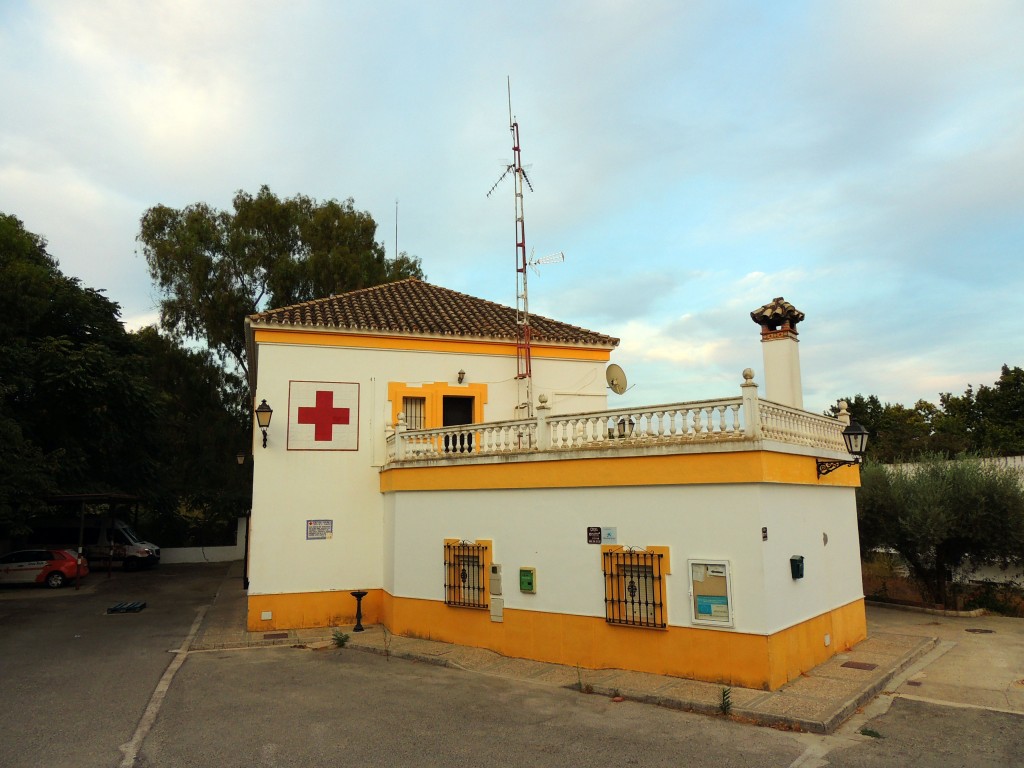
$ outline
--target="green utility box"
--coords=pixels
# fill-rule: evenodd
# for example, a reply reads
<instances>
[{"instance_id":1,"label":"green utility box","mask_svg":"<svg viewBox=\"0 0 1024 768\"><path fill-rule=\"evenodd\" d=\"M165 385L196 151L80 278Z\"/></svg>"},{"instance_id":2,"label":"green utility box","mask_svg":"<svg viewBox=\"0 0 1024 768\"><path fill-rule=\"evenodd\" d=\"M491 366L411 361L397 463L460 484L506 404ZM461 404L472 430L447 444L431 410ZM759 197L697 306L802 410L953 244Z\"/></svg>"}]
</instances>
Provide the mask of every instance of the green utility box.
<instances>
[{"instance_id":1,"label":"green utility box","mask_svg":"<svg viewBox=\"0 0 1024 768\"><path fill-rule=\"evenodd\" d=\"M536 569L531 567L527 567L519 569L519 575L520 591L527 593L536 593Z\"/></svg>"}]
</instances>

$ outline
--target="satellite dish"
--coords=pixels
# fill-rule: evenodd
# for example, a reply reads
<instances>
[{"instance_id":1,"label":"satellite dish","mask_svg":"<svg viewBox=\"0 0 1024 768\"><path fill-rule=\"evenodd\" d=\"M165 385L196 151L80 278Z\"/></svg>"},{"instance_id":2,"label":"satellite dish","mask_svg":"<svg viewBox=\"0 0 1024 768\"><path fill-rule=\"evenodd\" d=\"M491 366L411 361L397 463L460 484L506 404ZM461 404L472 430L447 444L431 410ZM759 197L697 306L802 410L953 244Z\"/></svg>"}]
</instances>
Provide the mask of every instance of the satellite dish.
<instances>
[{"instance_id":1,"label":"satellite dish","mask_svg":"<svg viewBox=\"0 0 1024 768\"><path fill-rule=\"evenodd\" d=\"M627 381L626 376L622 368L616 364L610 364L606 370L606 379L608 387L615 393L621 395L627 390Z\"/></svg>"}]
</instances>

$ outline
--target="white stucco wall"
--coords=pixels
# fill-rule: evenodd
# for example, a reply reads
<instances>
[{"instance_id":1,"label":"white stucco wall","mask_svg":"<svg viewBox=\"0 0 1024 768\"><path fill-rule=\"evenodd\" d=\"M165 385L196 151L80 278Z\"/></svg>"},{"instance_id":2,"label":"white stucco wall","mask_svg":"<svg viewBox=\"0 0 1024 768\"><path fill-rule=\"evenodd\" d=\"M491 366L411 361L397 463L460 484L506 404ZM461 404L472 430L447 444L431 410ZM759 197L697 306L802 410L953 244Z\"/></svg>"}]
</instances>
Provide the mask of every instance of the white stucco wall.
<instances>
[{"instance_id":1,"label":"white stucco wall","mask_svg":"<svg viewBox=\"0 0 1024 768\"><path fill-rule=\"evenodd\" d=\"M768 541L763 543L764 567L764 610L770 621L767 627L770 633L819 615L821 606L837 607L861 598L863 594L854 488L844 487L762 485L760 491L761 525L768 528ZM792 580L789 559L795 555L803 555L805 572L804 579Z\"/></svg>"},{"instance_id":2,"label":"white stucco wall","mask_svg":"<svg viewBox=\"0 0 1024 768\"><path fill-rule=\"evenodd\" d=\"M388 401L388 382L417 383L447 382L455 388L458 370L466 370L466 384L487 384L488 396L483 415L487 421L517 418L518 388L515 357L482 354L462 354L265 343L259 346L259 364L255 403L265 398L274 410L266 449L262 449L262 434L254 428L253 451L255 465L250 545L250 595L381 587L384 583L383 498L379 491L379 467L385 462L385 429L390 426L392 409ZM358 451L287 451L289 381L355 382L360 385ZM534 358L534 395L547 394L554 413L605 408L604 362ZM306 541L305 520L333 519L333 539Z\"/></svg>"},{"instance_id":3,"label":"white stucco wall","mask_svg":"<svg viewBox=\"0 0 1024 768\"><path fill-rule=\"evenodd\" d=\"M669 625L690 626L692 618L687 558L730 561L735 631L769 634L861 597L853 490L760 484L558 489L404 492L392 495L385 525L395 550L388 562L395 572L386 587L396 596L443 601L443 540L449 538L493 540L493 561L503 565L505 608L604 617L600 546L587 543L587 526L616 527L619 546L669 546L672 572L665 580ZM537 568L537 594L525 594L518 590L518 568ZM790 576L789 557L804 554L807 576L795 582ZM850 497L844 500L823 519L821 509L837 501L840 493ZM829 532L829 546L822 546L822 530ZM762 541L761 528L769 527L768 541Z\"/></svg>"}]
</instances>

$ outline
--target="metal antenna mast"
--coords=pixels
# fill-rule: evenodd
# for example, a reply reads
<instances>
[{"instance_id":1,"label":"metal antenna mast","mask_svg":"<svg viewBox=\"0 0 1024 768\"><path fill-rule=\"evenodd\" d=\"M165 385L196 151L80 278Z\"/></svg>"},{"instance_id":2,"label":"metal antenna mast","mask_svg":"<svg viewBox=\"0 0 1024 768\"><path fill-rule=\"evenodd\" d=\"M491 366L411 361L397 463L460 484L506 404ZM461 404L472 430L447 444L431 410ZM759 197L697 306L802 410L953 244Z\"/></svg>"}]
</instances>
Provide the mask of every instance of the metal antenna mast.
<instances>
[{"instance_id":1,"label":"metal antenna mast","mask_svg":"<svg viewBox=\"0 0 1024 768\"><path fill-rule=\"evenodd\" d=\"M531 340L531 332L529 316L527 282L528 259L526 249L523 198L524 185L532 191L532 185L522 165L518 123L512 114L510 87L510 79L508 85L509 117L510 130L513 146L513 161L507 166L505 171L488 193L488 197L492 194L503 179L510 173L514 176L514 187L516 242L517 305L517 378L525 384L525 400L521 406L526 408L528 416L532 415L532 372L530 346Z\"/></svg>"}]
</instances>

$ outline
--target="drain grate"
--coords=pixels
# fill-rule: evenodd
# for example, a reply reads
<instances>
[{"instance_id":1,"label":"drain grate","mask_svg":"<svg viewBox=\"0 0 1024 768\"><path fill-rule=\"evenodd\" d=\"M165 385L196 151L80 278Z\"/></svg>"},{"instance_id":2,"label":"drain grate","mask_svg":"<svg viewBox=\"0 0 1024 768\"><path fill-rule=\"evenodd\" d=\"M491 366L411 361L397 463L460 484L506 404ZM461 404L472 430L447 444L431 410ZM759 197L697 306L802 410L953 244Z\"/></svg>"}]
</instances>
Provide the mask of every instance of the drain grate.
<instances>
[{"instance_id":1,"label":"drain grate","mask_svg":"<svg viewBox=\"0 0 1024 768\"><path fill-rule=\"evenodd\" d=\"M263 638L267 640L278 639L285 639L289 636L287 632L279 632L277 633L267 633L263 635Z\"/></svg>"},{"instance_id":2,"label":"drain grate","mask_svg":"<svg viewBox=\"0 0 1024 768\"><path fill-rule=\"evenodd\" d=\"M875 664L852 661L848 661L840 665L843 667L867 671L875 670L879 665Z\"/></svg>"},{"instance_id":3,"label":"drain grate","mask_svg":"<svg viewBox=\"0 0 1024 768\"><path fill-rule=\"evenodd\" d=\"M141 601L137 601L135 602L120 602L107 609L106 614L138 613L146 607L146 603Z\"/></svg>"},{"instance_id":4,"label":"drain grate","mask_svg":"<svg viewBox=\"0 0 1024 768\"><path fill-rule=\"evenodd\" d=\"M990 629L974 628L965 629L965 632L977 634L993 634L996 632Z\"/></svg>"}]
</instances>

